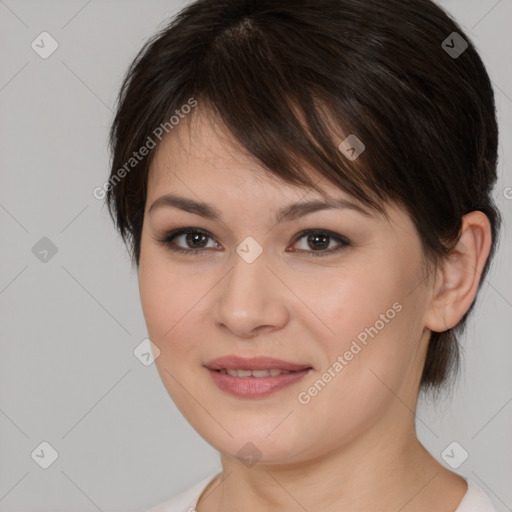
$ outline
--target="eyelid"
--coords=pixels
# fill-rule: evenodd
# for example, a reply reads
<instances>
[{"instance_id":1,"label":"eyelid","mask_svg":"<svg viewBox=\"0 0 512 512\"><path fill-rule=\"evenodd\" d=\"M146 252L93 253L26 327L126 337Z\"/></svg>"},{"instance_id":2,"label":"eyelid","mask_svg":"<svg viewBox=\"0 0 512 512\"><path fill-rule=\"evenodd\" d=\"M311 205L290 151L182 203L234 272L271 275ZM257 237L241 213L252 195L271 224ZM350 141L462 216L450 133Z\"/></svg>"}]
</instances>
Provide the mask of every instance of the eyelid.
<instances>
[{"instance_id":1,"label":"eyelid","mask_svg":"<svg viewBox=\"0 0 512 512\"><path fill-rule=\"evenodd\" d=\"M196 254L211 250L211 248L183 248L173 244L172 240L179 236L189 233L197 233L205 235L218 244L217 240L211 233L204 229L188 226L189 227L177 228L165 233L162 237L156 237L156 241L164 245L173 252L188 254ZM318 228L309 228L301 231L295 235L292 245L305 236L314 233L319 233L327 236L339 242L338 246L331 249L320 251L310 251L301 249L287 252L293 252L305 254L309 256L317 257L328 256L338 252L344 248L353 245L345 236L326 229Z\"/></svg>"},{"instance_id":2,"label":"eyelid","mask_svg":"<svg viewBox=\"0 0 512 512\"><path fill-rule=\"evenodd\" d=\"M301 249L287 252L296 252L301 253L309 257L326 257L334 255L346 248L352 245L352 244L348 238L342 235L326 229L318 228L310 228L301 231L294 237L293 246L299 240L305 236L314 233L319 233L325 235L331 239L335 240L339 243L336 247L329 249L320 251L306 250Z\"/></svg>"},{"instance_id":3,"label":"eyelid","mask_svg":"<svg viewBox=\"0 0 512 512\"><path fill-rule=\"evenodd\" d=\"M296 235L294 239L294 243L305 235L313 233L321 233L335 239L340 240L348 244L351 242L348 239L348 238L338 233L336 233L327 229L319 228L309 228L303 230Z\"/></svg>"},{"instance_id":4,"label":"eyelid","mask_svg":"<svg viewBox=\"0 0 512 512\"><path fill-rule=\"evenodd\" d=\"M164 233L161 237L156 237L155 240L160 243L164 245L171 250L175 252L191 252L197 253L202 252L210 248L188 249L184 249L180 247L173 244L172 240L182 235L189 233L197 233L204 234L216 243L218 243L215 238L211 233L203 229L190 226L189 227L177 228Z\"/></svg>"}]
</instances>

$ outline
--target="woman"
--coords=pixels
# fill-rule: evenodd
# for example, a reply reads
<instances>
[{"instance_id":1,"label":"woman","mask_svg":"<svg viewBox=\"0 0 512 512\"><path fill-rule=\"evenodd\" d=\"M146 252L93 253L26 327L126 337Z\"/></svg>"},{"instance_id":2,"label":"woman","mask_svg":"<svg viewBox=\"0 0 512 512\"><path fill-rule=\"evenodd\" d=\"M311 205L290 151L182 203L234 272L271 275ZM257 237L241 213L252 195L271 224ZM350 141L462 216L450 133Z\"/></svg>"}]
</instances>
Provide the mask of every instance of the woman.
<instances>
[{"instance_id":1,"label":"woman","mask_svg":"<svg viewBox=\"0 0 512 512\"><path fill-rule=\"evenodd\" d=\"M419 392L440 390L455 374L458 362L458 341L496 248L501 218L490 195L496 179L498 133L492 87L482 61L466 35L444 11L428 0L374 2L370 0L199 0L187 6L167 27L148 41L131 66L124 81L111 134L112 168L106 194L110 211L138 269L141 302L159 373L173 401L195 430L220 453L223 469L151 511L270 511L305 510L487 512L494 508L482 489L440 464L417 439L414 420Z\"/></svg>"}]
</instances>

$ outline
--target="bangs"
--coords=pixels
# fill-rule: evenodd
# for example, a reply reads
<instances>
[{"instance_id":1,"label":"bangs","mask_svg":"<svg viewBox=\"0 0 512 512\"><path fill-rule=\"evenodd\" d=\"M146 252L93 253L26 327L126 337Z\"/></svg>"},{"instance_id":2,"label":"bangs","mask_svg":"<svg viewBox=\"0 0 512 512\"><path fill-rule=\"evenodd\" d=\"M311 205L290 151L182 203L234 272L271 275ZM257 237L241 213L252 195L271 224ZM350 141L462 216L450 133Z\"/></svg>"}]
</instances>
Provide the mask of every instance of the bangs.
<instances>
[{"instance_id":1,"label":"bangs","mask_svg":"<svg viewBox=\"0 0 512 512\"><path fill-rule=\"evenodd\" d=\"M367 135L362 136L356 122L361 109L349 96L340 102L340 90L330 93L328 85L332 78L323 76L327 88L318 87L323 77L313 77L315 70L292 60L294 56L276 52L273 39L274 32L263 33L255 23L247 18L217 36L200 62L197 62L196 72L190 81L194 88L187 90L187 96L192 93L199 105L189 116L205 115L215 127L219 123L231 134L238 145L259 161L270 173L291 184L309 187L324 194L314 177L315 172L371 209L386 215L384 205L391 192L382 190L378 176L372 170L367 160L367 151L371 151L372 142ZM365 150L355 159L350 159L339 145L350 135L364 141ZM291 40L299 36L292 31L282 37ZM184 102L185 95L178 101Z\"/></svg>"}]
</instances>

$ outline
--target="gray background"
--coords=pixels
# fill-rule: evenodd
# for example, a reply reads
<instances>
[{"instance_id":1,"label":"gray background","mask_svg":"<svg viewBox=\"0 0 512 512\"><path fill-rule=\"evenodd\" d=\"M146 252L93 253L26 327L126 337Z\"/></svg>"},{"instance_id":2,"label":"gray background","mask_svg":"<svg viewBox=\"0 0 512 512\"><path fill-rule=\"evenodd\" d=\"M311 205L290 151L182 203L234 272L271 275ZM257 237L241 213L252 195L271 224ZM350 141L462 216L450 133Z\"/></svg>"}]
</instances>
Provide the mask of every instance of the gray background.
<instances>
[{"instance_id":1,"label":"gray background","mask_svg":"<svg viewBox=\"0 0 512 512\"><path fill-rule=\"evenodd\" d=\"M109 158L106 142L115 99L125 70L144 41L187 2L165 1L32 1L0 0L1 65L0 70L0 225L2 235L0 277L0 511L139 511L162 501L218 468L218 453L203 441L180 415L165 390L154 366L144 366L132 353L147 334L138 295L137 277L103 204L91 192L107 180ZM512 389L510 320L512 313L512 288L510 228L512 213L512 111L512 79L511 52L512 0L454 0L440 2L459 21L480 52L494 84L501 132L499 175L495 198L506 219L501 247L463 341L465 349L463 370L452 398L434 404L423 402L418 411L418 434L425 445L440 461L443 450L456 440L470 455L456 471L475 480L490 494L499 512L512 509ZM42 31L48 31L60 46L48 59L42 59L30 46ZM58 459L45 471L30 456L46 440L58 453ZM58 250L43 263L32 250L46 236Z\"/></svg>"}]
</instances>

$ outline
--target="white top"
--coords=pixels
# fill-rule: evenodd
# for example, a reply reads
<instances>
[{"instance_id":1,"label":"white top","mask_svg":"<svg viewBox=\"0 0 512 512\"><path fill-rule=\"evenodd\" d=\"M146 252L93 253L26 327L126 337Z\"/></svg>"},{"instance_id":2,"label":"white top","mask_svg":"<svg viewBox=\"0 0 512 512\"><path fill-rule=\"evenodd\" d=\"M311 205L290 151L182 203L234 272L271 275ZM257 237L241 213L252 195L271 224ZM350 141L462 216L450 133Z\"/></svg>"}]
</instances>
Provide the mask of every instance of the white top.
<instances>
[{"instance_id":1,"label":"white top","mask_svg":"<svg viewBox=\"0 0 512 512\"><path fill-rule=\"evenodd\" d=\"M195 507L200 496L211 481L220 474L222 470L220 469L214 473L166 501L157 506L147 510L144 512L195 512ZM458 507L454 512L497 512L487 494L471 479L467 479L468 489Z\"/></svg>"}]
</instances>

